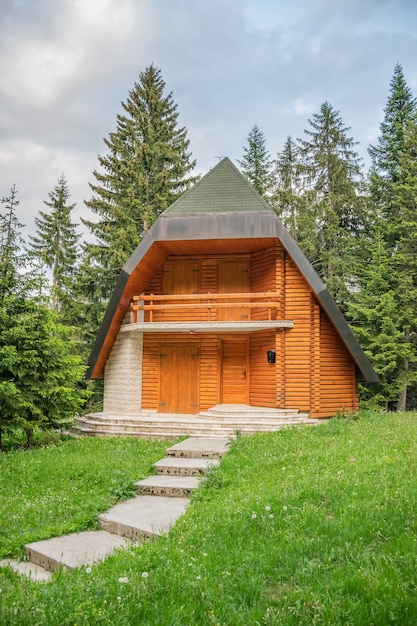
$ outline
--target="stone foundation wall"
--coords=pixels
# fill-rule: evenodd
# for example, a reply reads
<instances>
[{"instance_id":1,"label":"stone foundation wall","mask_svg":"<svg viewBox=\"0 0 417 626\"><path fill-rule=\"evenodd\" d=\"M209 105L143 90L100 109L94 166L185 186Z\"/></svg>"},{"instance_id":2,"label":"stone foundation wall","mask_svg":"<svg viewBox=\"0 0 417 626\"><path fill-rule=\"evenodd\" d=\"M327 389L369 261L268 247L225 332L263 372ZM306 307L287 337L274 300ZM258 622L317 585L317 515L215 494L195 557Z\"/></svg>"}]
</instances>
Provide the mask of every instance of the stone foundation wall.
<instances>
[{"instance_id":1,"label":"stone foundation wall","mask_svg":"<svg viewBox=\"0 0 417 626\"><path fill-rule=\"evenodd\" d=\"M119 332L106 364L104 378L104 392L103 411L119 414L123 413L132 414L140 412L142 401L142 367L143 345L143 333L137 332Z\"/></svg>"}]
</instances>

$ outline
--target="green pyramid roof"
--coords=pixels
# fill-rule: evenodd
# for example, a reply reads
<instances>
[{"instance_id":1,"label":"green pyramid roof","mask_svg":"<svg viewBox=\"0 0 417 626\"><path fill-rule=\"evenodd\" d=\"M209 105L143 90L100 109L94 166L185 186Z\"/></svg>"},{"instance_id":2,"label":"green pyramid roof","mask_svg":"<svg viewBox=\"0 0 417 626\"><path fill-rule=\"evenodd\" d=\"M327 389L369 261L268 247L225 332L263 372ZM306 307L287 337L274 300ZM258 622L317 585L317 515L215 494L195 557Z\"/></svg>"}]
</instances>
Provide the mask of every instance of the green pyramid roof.
<instances>
[{"instance_id":1,"label":"green pyramid roof","mask_svg":"<svg viewBox=\"0 0 417 626\"><path fill-rule=\"evenodd\" d=\"M165 216L210 213L272 211L269 206L242 175L228 158L224 158L198 182L171 205L163 214Z\"/></svg>"}]
</instances>

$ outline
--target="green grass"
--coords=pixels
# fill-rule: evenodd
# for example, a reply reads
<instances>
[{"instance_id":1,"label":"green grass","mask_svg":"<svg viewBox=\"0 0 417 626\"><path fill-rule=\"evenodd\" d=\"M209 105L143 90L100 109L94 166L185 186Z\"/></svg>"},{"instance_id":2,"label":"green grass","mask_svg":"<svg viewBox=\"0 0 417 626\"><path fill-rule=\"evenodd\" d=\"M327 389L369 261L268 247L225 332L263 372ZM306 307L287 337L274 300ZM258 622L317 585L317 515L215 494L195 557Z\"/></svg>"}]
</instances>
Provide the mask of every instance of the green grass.
<instances>
[{"instance_id":1,"label":"green grass","mask_svg":"<svg viewBox=\"0 0 417 626\"><path fill-rule=\"evenodd\" d=\"M48 584L36 584L6 569L0 572L0 624L5 625L88 625L99 624L163 626L220 625L250 626L331 624L358 625L417 625L417 414L390 415L366 413L358 419L335 419L317 427L294 428L272 434L238 438L219 468L212 470L186 513L168 536L118 553L87 571L62 571ZM0 556L19 554L25 541L38 539L29 533L41 494L53 494L73 471L78 488L65 494L65 516L55 526L69 531L94 526L95 514L109 496L108 468L110 459L129 479L134 478L127 456L138 456L141 472L150 467L151 461L161 457L167 444L163 441L158 454L152 442L125 440L68 442L57 448L11 453L1 458L0 528L6 525ZM41 501L43 527L49 531L49 512L56 509ZM60 465L59 477L51 470ZM13 526L12 515L17 515L17 525ZM61 498L54 495L57 508Z\"/></svg>"}]
</instances>

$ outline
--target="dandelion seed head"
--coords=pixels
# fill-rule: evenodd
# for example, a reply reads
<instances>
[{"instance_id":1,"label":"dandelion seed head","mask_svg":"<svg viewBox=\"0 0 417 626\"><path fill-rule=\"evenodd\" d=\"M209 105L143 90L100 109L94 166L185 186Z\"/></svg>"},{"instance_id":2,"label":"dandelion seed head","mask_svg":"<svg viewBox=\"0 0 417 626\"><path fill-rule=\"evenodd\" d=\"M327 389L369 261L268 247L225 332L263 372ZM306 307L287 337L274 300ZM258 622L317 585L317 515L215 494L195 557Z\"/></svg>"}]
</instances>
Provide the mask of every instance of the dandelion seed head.
<instances>
[{"instance_id":1,"label":"dandelion seed head","mask_svg":"<svg viewBox=\"0 0 417 626\"><path fill-rule=\"evenodd\" d=\"M283 508L284 511L287 511L288 508L287 505L284 505Z\"/></svg>"},{"instance_id":2,"label":"dandelion seed head","mask_svg":"<svg viewBox=\"0 0 417 626\"><path fill-rule=\"evenodd\" d=\"M251 519L256 519L257 516L255 512L253 512L251 517L253 518Z\"/></svg>"},{"instance_id":3,"label":"dandelion seed head","mask_svg":"<svg viewBox=\"0 0 417 626\"><path fill-rule=\"evenodd\" d=\"M118 580L118 582L123 584L124 583L128 583L128 578L126 577L120 577Z\"/></svg>"},{"instance_id":4,"label":"dandelion seed head","mask_svg":"<svg viewBox=\"0 0 417 626\"><path fill-rule=\"evenodd\" d=\"M142 578L146 579L146 577L147 579L149 575L148 572L142 572Z\"/></svg>"},{"instance_id":5,"label":"dandelion seed head","mask_svg":"<svg viewBox=\"0 0 417 626\"><path fill-rule=\"evenodd\" d=\"M90 572L91 574L92 569L91 567L86 567L85 572L89 574Z\"/></svg>"},{"instance_id":6,"label":"dandelion seed head","mask_svg":"<svg viewBox=\"0 0 417 626\"><path fill-rule=\"evenodd\" d=\"M265 505L265 510L268 511L270 511L270 507L268 504L266 507Z\"/></svg>"}]
</instances>

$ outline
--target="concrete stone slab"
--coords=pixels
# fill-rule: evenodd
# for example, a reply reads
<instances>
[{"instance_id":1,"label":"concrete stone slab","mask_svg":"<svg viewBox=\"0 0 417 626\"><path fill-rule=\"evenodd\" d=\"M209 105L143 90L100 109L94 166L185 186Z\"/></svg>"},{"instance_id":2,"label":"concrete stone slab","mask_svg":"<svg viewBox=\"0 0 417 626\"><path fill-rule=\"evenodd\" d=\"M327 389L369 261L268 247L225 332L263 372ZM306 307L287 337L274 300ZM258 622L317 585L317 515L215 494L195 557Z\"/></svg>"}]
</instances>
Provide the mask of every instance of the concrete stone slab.
<instances>
[{"instance_id":1,"label":"concrete stone slab","mask_svg":"<svg viewBox=\"0 0 417 626\"><path fill-rule=\"evenodd\" d=\"M191 476L174 476L161 474L159 475L150 476L135 483L139 494L145 495L179 497L189 497L192 491L198 487L199 483L198 478Z\"/></svg>"},{"instance_id":2,"label":"concrete stone slab","mask_svg":"<svg viewBox=\"0 0 417 626\"><path fill-rule=\"evenodd\" d=\"M230 439L227 437L191 437L167 449L166 454L169 456L195 458L220 458L229 451Z\"/></svg>"},{"instance_id":3,"label":"concrete stone slab","mask_svg":"<svg viewBox=\"0 0 417 626\"><path fill-rule=\"evenodd\" d=\"M48 571L41 567L30 562L20 562L9 559L0 561L0 567L5 567L9 566L11 568L19 574L24 575L30 578L36 582L47 582L52 579L52 574Z\"/></svg>"},{"instance_id":4,"label":"concrete stone slab","mask_svg":"<svg viewBox=\"0 0 417 626\"><path fill-rule=\"evenodd\" d=\"M201 475L211 466L217 466L219 463L219 459L187 458L166 457L153 464L158 474L188 476Z\"/></svg>"},{"instance_id":5,"label":"concrete stone slab","mask_svg":"<svg viewBox=\"0 0 417 626\"><path fill-rule=\"evenodd\" d=\"M125 537L135 540L145 537L157 536L166 532L170 529L179 517L183 515L189 503L188 498L178 498L147 496L138 496L117 505L99 517L101 528L110 532L119 534Z\"/></svg>"},{"instance_id":6,"label":"concrete stone slab","mask_svg":"<svg viewBox=\"0 0 417 626\"><path fill-rule=\"evenodd\" d=\"M99 561L103 560L117 549L126 547L130 543L124 538L102 530L98 531L87 531L49 539L31 543L26 545L25 549L31 561L36 565L40 566L49 571L53 572L58 570L63 566L72 569L84 566L89 566Z\"/></svg>"}]
</instances>

